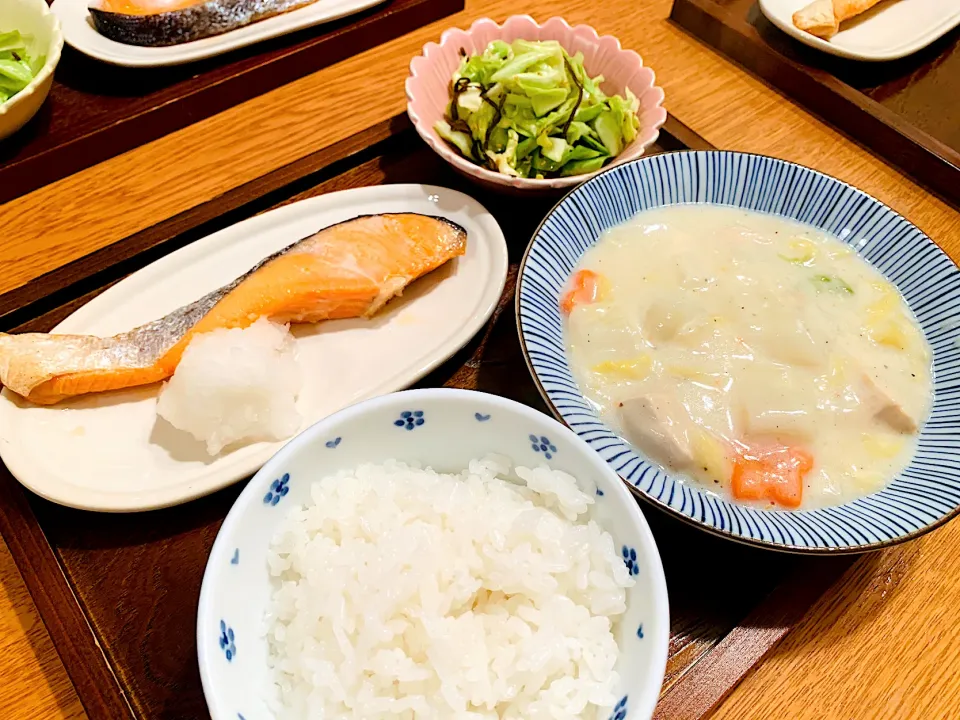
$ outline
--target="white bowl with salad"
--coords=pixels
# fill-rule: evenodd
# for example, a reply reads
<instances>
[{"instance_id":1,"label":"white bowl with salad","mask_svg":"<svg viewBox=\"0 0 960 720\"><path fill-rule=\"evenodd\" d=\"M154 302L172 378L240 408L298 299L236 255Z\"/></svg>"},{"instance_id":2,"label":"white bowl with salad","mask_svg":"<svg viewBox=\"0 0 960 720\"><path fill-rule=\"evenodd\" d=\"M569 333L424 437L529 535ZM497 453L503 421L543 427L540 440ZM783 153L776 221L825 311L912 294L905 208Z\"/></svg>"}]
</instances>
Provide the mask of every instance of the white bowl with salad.
<instances>
[{"instance_id":1,"label":"white bowl with salad","mask_svg":"<svg viewBox=\"0 0 960 720\"><path fill-rule=\"evenodd\" d=\"M636 52L623 49L616 37L600 35L585 24L572 27L562 18L552 18L541 25L527 15L509 17L502 26L489 19L478 20L468 30L452 29L443 33L439 43L427 43L421 55L413 59L406 85L409 117L425 142L457 170L487 186L516 191L547 191L573 187L607 166L638 158L655 141L666 116L663 90L655 85L655 75Z\"/></svg>"},{"instance_id":2,"label":"white bowl with salad","mask_svg":"<svg viewBox=\"0 0 960 720\"><path fill-rule=\"evenodd\" d=\"M49 8L45 0L1 0L0 5L0 140L10 136L28 122L38 112L49 92L53 78L53 73L61 55L63 39L59 21Z\"/></svg>"}]
</instances>

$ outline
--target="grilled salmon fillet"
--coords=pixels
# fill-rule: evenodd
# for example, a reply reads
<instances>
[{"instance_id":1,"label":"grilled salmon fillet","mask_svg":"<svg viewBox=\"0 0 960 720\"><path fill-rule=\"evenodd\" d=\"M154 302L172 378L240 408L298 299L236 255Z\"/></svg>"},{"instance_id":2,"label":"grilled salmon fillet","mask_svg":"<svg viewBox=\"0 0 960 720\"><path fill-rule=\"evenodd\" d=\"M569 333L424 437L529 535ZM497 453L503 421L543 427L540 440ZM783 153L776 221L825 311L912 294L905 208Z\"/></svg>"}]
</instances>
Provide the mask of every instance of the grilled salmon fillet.
<instances>
[{"instance_id":1,"label":"grilled salmon fillet","mask_svg":"<svg viewBox=\"0 0 960 720\"><path fill-rule=\"evenodd\" d=\"M47 406L76 395L147 385L172 376L192 335L220 328L245 328L262 316L281 323L310 323L324 320L372 316L411 282L466 251L466 230L442 218L408 213L359 217L327 228L267 258L237 280L160 319L113 337L35 333L0 334L0 383L30 401Z\"/></svg>"},{"instance_id":2,"label":"grilled salmon fillet","mask_svg":"<svg viewBox=\"0 0 960 720\"><path fill-rule=\"evenodd\" d=\"M112 40L130 45L153 47L172 46L222 34L280 14L296 10L316 2L316 0L94 0L89 7L94 26L99 33Z\"/></svg>"}]
</instances>

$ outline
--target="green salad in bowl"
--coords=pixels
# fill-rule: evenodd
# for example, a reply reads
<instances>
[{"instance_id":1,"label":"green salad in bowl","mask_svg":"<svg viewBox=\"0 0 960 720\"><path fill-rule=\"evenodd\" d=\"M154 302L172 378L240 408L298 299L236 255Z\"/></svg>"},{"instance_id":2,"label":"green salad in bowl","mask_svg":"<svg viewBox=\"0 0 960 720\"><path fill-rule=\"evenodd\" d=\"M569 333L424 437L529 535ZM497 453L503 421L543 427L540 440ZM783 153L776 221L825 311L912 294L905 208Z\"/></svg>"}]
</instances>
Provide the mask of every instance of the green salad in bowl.
<instances>
[{"instance_id":1,"label":"green salad in bowl","mask_svg":"<svg viewBox=\"0 0 960 720\"><path fill-rule=\"evenodd\" d=\"M463 57L451 81L451 97L444 117L434 125L437 134L473 163L508 176L537 179L573 176L598 171L636 138L640 125L638 99L628 87L622 95L609 96L600 89L604 76L590 77L584 67L582 52L572 56L556 41L531 41L519 39L510 43L500 40L490 42L482 54Z\"/></svg>"},{"instance_id":2,"label":"green salad in bowl","mask_svg":"<svg viewBox=\"0 0 960 720\"><path fill-rule=\"evenodd\" d=\"M16 30L6 32L0 31L0 105L28 86L46 63L46 57L41 53L33 52L34 38L30 35L25 36Z\"/></svg>"}]
</instances>

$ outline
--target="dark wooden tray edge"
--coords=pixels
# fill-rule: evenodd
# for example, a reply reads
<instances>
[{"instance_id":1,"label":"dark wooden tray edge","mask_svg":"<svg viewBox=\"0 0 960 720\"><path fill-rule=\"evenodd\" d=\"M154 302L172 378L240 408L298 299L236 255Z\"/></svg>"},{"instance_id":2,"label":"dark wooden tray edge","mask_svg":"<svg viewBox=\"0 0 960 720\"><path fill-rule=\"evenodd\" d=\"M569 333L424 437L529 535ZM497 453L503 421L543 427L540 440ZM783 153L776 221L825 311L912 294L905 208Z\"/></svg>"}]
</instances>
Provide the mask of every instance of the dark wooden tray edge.
<instances>
[{"instance_id":1,"label":"dark wooden tray edge","mask_svg":"<svg viewBox=\"0 0 960 720\"><path fill-rule=\"evenodd\" d=\"M26 490L11 482L0 484L0 530L54 646L89 718L99 720L130 720L134 713L65 574L54 550L49 543L29 504Z\"/></svg>"},{"instance_id":2,"label":"dark wooden tray edge","mask_svg":"<svg viewBox=\"0 0 960 720\"><path fill-rule=\"evenodd\" d=\"M84 286L101 287L109 281L109 273L121 263L148 252L166 253L176 249L169 244L175 240L184 245L197 238L206 223L229 214L255 201L265 201L269 194L309 176L326 171L336 173L338 164L365 152L370 153L374 147L411 126L406 115L398 115L226 192L176 215L40 276L19 287L0 295L0 327L7 329L17 327L24 320L43 314L45 307L55 307L85 293ZM104 266L110 268L105 278L101 270Z\"/></svg>"},{"instance_id":3,"label":"dark wooden tray edge","mask_svg":"<svg viewBox=\"0 0 960 720\"><path fill-rule=\"evenodd\" d=\"M269 204L268 196L308 178L312 185L322 176L333 176L365 161L412 127L405 115L399 115L233 190L220 197L29 283L28 306L0 316L2 324L36 317L48 308L78 307L95 288L84 289L84 283L96 283L97 288L113 281L94 271L97 253L108 252L118 277L129 270L117 270L131 263L142 265L153 251L165 254L197 237L211 220L242 208L249 211L253 203ZM0 484L0 530L88 716L100 720L129 720L137 718L59 561L30 507L29 492L12 481ZM782 583L718 644L693 665L663 695L654 717L658 720L698 720L710 713L803 616L812 602L830 587L855 558L824 559L813 571L803 569ZM669 115L659 142L670 150L709 150L715 147L674 117ZM0 297L0 303L6 302L10 293Z\"/></svg>"},{"instance_id":4,"label":"dark wooden tray edge","mask_svg":"<svg viewBox=\"0 0 960 720\"><path fill-rule=\"evenodd\" d=\"M858 556L820 558L817 563L803 566L779 585L719 643L686 671L662 696L652 720L702 720L708 717L751 671L761 662L804 616L814 602L832 587L854 563Z\"/></svg>"},{"instance_id":5,"label":"dark wooden tray edge","mask_svg":"<svg viewBox=\"0 0 960 720\"><path fill-rule=\"evenodd\" d=\"M215 84L200 88L107 127L80 135L58 146L0 167L0 204L6 202L195 123L273 89L462 10L465 0L413 0L399 7L378 5L368 10L318 26L333 29L310 45L295 52L286 52L259 65Z\"/></svg>"},{"instance_id":6,"label":"dark wooden tray edge","mask_svg":"<svg viewBox=\"0 0 960 720\"><path fill-rule=\"evenodd\" d=\"M783 56L762 40L755 28L732 13L721 9L714 0L674 0L669 20L691 35L738 64L805 108L884 161L910 176L916 182L954 206L960 207L960 154L922 131L906 123L885 107L828 73L803 66Z\"/></svg>"},{"instance_id":7,"label":"dark wooden tray edge","mask_svg":"<svg viewBox=\"0 0 960 720\"><path fill-rule=\"evenodd\" d=\"M212 200L45 275L16 290L12 303L8 294L0 297L0 320L8 330L53 309L83 304L87 296L130 271L124 267L135 258L138 266L191 241L206 223L258 200L268 205L270 194L319 173L337 174L342 163L357 164L411 125L405 116L396 116L232 190ZM137 717L60 563L30 506L28 491L13 482L0 483L0 531L89 718L99 720L130 720ZM97 268L107 265L109 269L98 273ZM5 315L3 308L18 308Z\"/></svg>"},{"instance_id":8,"label":"dark wooden tray edge","mask_svg":"<svg viewBox=\"0 0 960 720\"><path fill-rule=\"evenodd\" d=\"M205 224L257 202L267 207L270 194L308 177L315 181L318 173L337 174L341 163L359 164L363 157L376 153L379 145L413 128L407 114L399 114L338 142L230 190L212 199L38 277L21 286L0 295L0 330L9 330L43 314L47 308L58 307L94 288L103 287L122 269L122 263L135 257L143 259L145 253L165 254L203 235ZM713 149L712 145L669 114L659 140L669 143L672 137L676 149Z\"/></svg>"}]
</instances>

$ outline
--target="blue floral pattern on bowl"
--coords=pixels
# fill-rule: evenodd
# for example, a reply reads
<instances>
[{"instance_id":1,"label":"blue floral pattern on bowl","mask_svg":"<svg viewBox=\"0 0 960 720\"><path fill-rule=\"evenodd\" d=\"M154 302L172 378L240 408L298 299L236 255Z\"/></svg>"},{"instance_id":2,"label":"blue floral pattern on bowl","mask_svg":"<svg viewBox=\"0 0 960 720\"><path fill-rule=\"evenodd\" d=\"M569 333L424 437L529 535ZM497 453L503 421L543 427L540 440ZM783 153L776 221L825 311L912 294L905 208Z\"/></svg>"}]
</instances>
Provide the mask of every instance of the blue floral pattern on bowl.
<instances>
[{"instance_id":1,"label":"blue floral pattern on bowl","mask_svg":"<svg viewBox=\"0 0 960 720\"><path fill-rule=\"evenodd\" d=\"M404 411L400 413L400 418L394 421L394 425L408 430L412 430L416 427L422 426L425 423L424 412L420 410L414 411Z\"/></svg>"},{"instance_id":2,"label":"blue floral pattern on bowl","mask_svg":"<svg viewBox=\"0 0 960 720\"><path fill-rule=\"evenodd\" d=\"M282 477L273 481L268 491L263 498L263 504L276 506L282 497L286 496L289 490L290 473L285 473Z\"/></svg>"},{"instance_id":3,"label":"blue floral pattern on bowl","mask_svg":"<svg viewBox=\"0 0 960 720\"><path fill-rule=\"evenodd\" d=\"M635 575L639 574L639 567L636 550L625 545L622 548L622 558L627 568L631 575Z\"/></svg>"},{"instance_id":4,"label":"blue floral pattern on bowl","mask_svg":"<svg viewBox=\"0 0 960 720\"><path fill-rule=\"evenodd\" d=\"M548 460L552 459L557 450L556 446L552 444L546 436L538 436L530 433L529 438L532 448L536 452L543 453L545 458Z\"/></svg>"},{"instance_id":5,"label":"blue floral pattern on bowl","mask_svg":"<svg viewBox=\"0 0 960 720\"><path fill-rule=\"evenodd\" d=\"M235 634L233 629L226 625L225 621L220 620L220 633L219 642L220 648L224 651L227 661L230 662L236 655Z\"/></svg>"},{"instance_id":6,"label":"blue floral pattern on bowl","mask_svg":"<svg viewBox=\"0 0 960 720\"><path fill-rule=\"evenodd\" d=\"M261 626L268 606L270 577L263 554L288 512L310 501L312 477L321 478L362 462L384 462L394 457L448 470L464 467L491 450L529 468L541 463L593 481L606 493L603 497L591 494L596 503L589 510L609 526L615 554L623 544L636 549L642 581L625 591L627 625L617 631L621 680L608 694L605 708L598 708L602 720L608 720L614 705L629 691L629 712L638 717L653 708L662 678L661 658L666 658L668 623L666 588L653 541L636 501L620 488L619 481L596 454L542 413L511 401L453 389L430 389L383 395L347 409L313 425L266 464L245 488L222 524L205 573L197 617L198 660L207 700L223 720L255 720L267 711L263 704L271 670L258 660L265 655L267 638ZM646 638L640 641L635 634L642 619ZM343 438L336 449L326 447L338 437ZM417 426L417 419L430 420L429 425ZM532 450L531 433L537 441L537 451ZM242 643L243 656L236 656Z\"/></svg>"},{"instance_id":7,"label":"blue floral pattern on bowl","mask_svg":"<svg viewBox=\"0 0 960 720\"><path fill-rule=\"evenodd\" d=\"M628 696L624 695L614 708L610 716L609 720L625 720L628 712L627 707Z\"/></svg>"}]
</instances>

